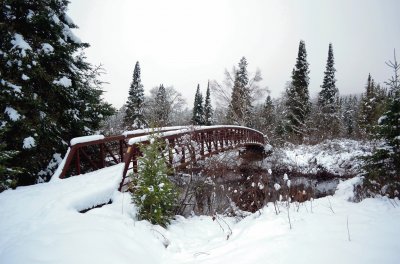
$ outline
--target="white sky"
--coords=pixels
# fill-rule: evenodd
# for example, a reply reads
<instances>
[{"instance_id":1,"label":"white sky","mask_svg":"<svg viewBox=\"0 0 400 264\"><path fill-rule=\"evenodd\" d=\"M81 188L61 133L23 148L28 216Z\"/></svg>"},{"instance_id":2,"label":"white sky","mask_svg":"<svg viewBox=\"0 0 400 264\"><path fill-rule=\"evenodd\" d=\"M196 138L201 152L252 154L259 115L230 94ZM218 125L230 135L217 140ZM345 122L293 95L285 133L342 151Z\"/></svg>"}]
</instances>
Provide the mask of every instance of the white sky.
<instances>
[{"instance_id":1,"label":"white sky","mask_svg":"<svg viewBox=\"0 0 400 264\"><path fill-rule=\"evenodd\" d=\"M102 64L107 72L103 79L110 83L104 87L106 92L104 96L107 101L120 108L126 101L135 63L140 62L142 73L142 81L147 92L152 88L162 83L166 86L172 86L183 94L189 106L192 106L196 87L199 82L204 95L208 79L222 81L225 67L229 70L238 63L242 56L246 57L249 63L248 70L253 73L259 67L263 77L262 84L270 89L273 97L278 97L284 90L285 83L289 81L297 55L299 40L305 40L310 66L310 92L313 97L320 89L326 62L329 42L332 42L334 50L337 84L341 94L359 93L363 91L369 72L377 82L385 82L392 74L384 62L393 58L393 49L397 49L400 55L400 1L396 0L245 0L145 0L71 0L68 14L80 28L74 32L84 41L92 46L85 50L90 63Z\"/></svg>"}]
</instances>

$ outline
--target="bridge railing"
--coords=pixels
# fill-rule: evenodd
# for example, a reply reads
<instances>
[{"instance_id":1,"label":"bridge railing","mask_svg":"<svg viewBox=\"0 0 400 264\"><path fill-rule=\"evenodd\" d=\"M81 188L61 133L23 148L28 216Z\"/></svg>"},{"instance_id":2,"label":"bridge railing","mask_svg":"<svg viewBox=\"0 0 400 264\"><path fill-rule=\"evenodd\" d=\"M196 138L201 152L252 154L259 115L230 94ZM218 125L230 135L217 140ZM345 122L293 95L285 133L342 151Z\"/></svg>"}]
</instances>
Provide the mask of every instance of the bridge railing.
<instances>
[{"instance_id":1,"label":"bridge railing","mask_svg":"<svg viewBox=\"0 0 400 264\"><path fill-rule=\"evenodd\" d=\"M185 166L196 161L217 153L242 146L252 144L264 145L264 136L261 132L246 127L234 126L210 126L208 127L174 127L140 130L130 132L126 132L122 135L112 136L107 137L101 136L90 136L71 140L69 149L62 163L55 173L52 178L63 178L67 176L72 176L85 173L124 162L125 165L120 186L120 190L126 182L128 171L137 172L137 162L140 155L140 151L139 144L149 144L149 133L156 132L166 143L166 147L163 151L165 158L172 167L176 168Z\"/></svg>"},{"instance_id":2,"label":"bridge railing","mask_svg":"<svg viewBox=\"0 0 400 264\"><path fill-rule=\"evenodd\" d=\"M127 131L120 135L111 136L105 137L100 135L75 138L71 140L67 154L52 178L64 178L67 176L74 176L93 171L120 163L124 162L124 158L129 139L147 135L153 130L149 129L141 129L143 130ZM159 131L170 131L180 129L185 129L185 127L166 127L164 128L158 128Z\"/></svg>"},{"instance_id":3,"label":"bridge railing","mask_svg":"<svg viewBox=\"0 0 400 264\"><path fill-rule=\"evenodd\" d=\"M203 128L196 128L184 131L180 130L160 133L159 137L165 140L165 144L166 148L162 151L166 159L171 166L175 168L180 168L185 167L190 163L194 163L199 160L217 153L242 146L255 144L260 145L264 145L264 136L261 132L246 127L232 126L212 126ZM143 136L130 139L128 143L128 148L124 159L125 165L123 173L123 177L119 189L121 190L126 183L127 174L131 168L133 173L137 173L138 159L141 155L139 144L148 144L149 140L148 136Z\"/></svg>"}]
</instances>

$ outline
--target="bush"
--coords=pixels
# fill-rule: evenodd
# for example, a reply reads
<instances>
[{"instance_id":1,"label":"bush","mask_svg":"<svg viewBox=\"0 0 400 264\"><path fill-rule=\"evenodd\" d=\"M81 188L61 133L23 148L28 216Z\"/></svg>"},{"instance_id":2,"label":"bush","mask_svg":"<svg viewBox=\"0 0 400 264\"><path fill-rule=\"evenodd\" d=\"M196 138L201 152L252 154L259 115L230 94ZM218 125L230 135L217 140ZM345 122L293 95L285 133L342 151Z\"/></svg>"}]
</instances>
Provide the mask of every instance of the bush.
<instances>
[{"instance_id":1,"label":"bush","mask_svg":"<svg viewBox=\"0 0 400 264\"><path fill-rule=\"evenodd\" d=\"M150 144L144 145L140 145L140 150L143 155L138 160L138 171L137 176L133 175L131 192L133 191L132 199L138 208L138 218L141 220L147 220L154 224L158 224L165 227L169 223L173 216L176 203L177 193L174 186L168 178L169 169L165 159L160 150L164 147L160 139L154 134L150 136Z\"/></svg>"},{"instance_id":2,"label":"bush","mask_svg":"<svg viewBox=\"0 0 400 264\"><path fill-rule=\"evenodd\" d=\"M394 55L394 62L388 61L388 66L393 69L394 75L387 83L389 87L389 95L386 112L379 119L375 137L384 141L384 145L376 150L372 156L366 158L366 166L364 166L365 173L364 186L366 189L366 196L384 195L392 198L396 197L400 198L400 64L397 62L396 55Z\"/></svg>"}]
</instances>

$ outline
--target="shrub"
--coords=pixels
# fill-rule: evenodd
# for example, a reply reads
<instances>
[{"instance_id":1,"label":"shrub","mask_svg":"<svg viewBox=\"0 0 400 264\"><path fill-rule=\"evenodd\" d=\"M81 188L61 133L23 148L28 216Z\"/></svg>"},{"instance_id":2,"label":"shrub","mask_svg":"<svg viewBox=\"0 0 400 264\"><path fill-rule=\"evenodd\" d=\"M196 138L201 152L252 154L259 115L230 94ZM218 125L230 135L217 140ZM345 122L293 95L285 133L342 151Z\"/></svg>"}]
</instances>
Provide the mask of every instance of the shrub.
<instances>
[{"instance_id":1,"label":"shrub","mask_svg":"<svg viewBox=\"0 0 400 264\"><path fill-rule=\"evenodd\" d=\"M144 145L145 144L140 145L140 150L143 155L138 160L138 171L137 176L133 175L132 186L131 190L133 191L132 199L138 208L138 218L141 220L147 220L154 224L158 224L165 227L173 217L177 194L173 185L168 178L169 169L165 159L161 151L164 147L162 142L157 135L153 134L150 137L150 144Z\"/></svg>"}]
</instances>

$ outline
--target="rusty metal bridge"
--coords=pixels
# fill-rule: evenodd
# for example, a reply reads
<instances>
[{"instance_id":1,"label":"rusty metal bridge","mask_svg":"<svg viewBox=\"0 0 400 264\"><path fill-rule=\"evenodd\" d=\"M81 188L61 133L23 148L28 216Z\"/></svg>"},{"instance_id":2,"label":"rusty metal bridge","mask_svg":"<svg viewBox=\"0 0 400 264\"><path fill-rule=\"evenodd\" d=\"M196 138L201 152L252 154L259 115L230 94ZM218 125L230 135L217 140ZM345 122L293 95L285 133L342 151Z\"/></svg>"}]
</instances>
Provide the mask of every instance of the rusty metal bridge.
<instances>
[{"instance_id":1,"label":"rusty metal bridge","mask_svg":"<svg viewBox=\"0 0 400 264\"><path fill-rule=\"evenodd\" d=\"M77 138L71 140L70 146L66 155L55 176L61 179L67 177L85 173L121 163L125 164L119 188L120 191L126 182L128 171L132 170L137 173L138 158L141 154L139 144L149 144L149 135L152 133L157 133L158 137L165 140L165 149L161 150L168 163L174 168L184 168L190 163L194 163L209 156L232 149L250 146L263 147L265 143L264 136L261 132L250 128L237 126L218 126L196 127L172 127L138 130L129 132L125 132L121 135L111 136L105 137L100 135Z\"/></svg>"}]
</instances>

